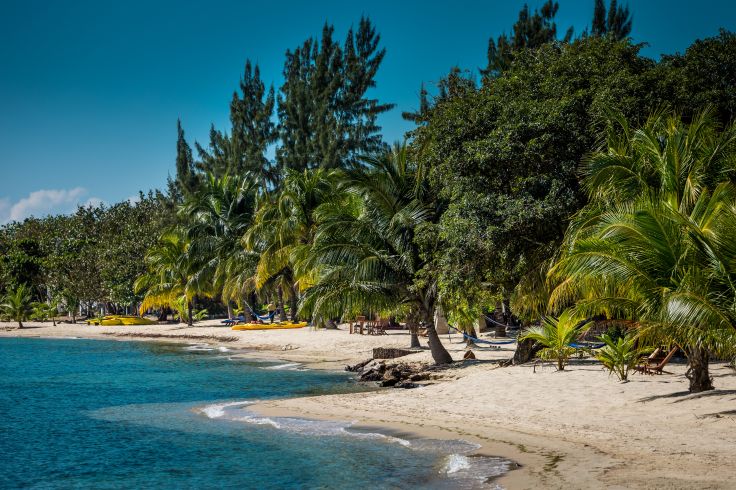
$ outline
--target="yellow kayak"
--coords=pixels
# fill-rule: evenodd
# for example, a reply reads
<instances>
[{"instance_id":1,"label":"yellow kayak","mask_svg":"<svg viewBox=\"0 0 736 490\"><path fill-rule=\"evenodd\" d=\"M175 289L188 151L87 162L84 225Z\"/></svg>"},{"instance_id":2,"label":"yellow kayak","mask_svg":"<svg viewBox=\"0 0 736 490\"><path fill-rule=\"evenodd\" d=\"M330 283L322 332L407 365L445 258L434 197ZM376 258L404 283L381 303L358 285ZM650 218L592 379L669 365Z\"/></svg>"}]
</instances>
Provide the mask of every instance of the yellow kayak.
<instances>
[{"instance_id":1,"label":"yellow kayak","mask_svg":"<svg viewBox=\"0 0 736 490\"><path fill-rule=\"evenodd\" d=\"M301 322L297 323L287 323L265 324L258 324L252 323L236 325L232 326L232 330L265 330L288 329L292 329L303 328L307 326L307 322Z\"/></svg>"},{"instance_id":2,"label":"yellow kayak","mask_svg":"<svg viewBox=\"0 0 736 490\"><path fill-rule=\"evenodd\" d=\"M96 319L87 320L88 325L118 326L116 325L149 325L157 323L146 318L133 316L116 316L112 315L103 317L102 320Z\"/></svg>"}]
</instances>

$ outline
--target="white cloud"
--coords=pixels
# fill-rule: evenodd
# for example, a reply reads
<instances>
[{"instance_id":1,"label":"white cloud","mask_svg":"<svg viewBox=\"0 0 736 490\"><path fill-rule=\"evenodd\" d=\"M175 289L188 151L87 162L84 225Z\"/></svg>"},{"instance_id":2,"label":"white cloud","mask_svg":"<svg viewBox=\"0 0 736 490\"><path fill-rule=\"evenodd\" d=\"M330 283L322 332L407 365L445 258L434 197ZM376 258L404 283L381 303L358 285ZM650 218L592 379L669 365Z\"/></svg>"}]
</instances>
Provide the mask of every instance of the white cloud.
<instances>
[{"instance_id":1,"label":"white cloud","mask_svg":"<svg viewBox=\"0 0 736 490\"><path fill-rule=\"evenodd\" d=\"M0 198L0 224L16 221L20 221L31 216L42 217L49 214L60 214L73 212L79 204L90 205L97 205L103 202L100 198L92 197L82 201L88 193L87 189L80 187L70 189L45 189L34 191L14 203L8 198Z\"/></svg>"}]
</instances>

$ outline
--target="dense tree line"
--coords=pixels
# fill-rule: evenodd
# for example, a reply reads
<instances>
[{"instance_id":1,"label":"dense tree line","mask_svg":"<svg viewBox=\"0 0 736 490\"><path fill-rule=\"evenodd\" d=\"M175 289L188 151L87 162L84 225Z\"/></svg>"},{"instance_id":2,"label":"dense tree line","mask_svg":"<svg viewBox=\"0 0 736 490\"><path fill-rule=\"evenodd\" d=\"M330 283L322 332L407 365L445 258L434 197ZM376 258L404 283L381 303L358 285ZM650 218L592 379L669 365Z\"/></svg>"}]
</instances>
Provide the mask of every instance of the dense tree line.
<instances>
[{"instance_id":1,"label":"dense tree line","mask_svg":"<svg viewBox=\"0 0 736 490\"><path fill-rule=\"evenodd\" d=\"M161 231L172 219L173 207L166 197L158 192L139 196L139 201L133 203L126 201L109 206L104 205L81 207L73 214L28 219L22 222L11 223L0 228L0 286L5 294L23 285L29 289L31 300L58 302L59 307L73 316L81 310L90 315L97 314L93 306L101 307L109 312L135 311L143 296L134 293L133 282L145 271L144 256Z\"/></svg>"},{"instance_id":2,"label":"dense tree line","mask_svg":"<svg viewBox=\"0 0 736 490\"><path fill-rule=\"evenodd\" d=\"M438 305L463 327L500 304L507 320L529 325L543 321L529 340L548 344L544 355L556 356L561 370L570 340L590 318L638 325L640 340L681 346L691 363L691 390L709 389L708 356L729 354L734 346L732 246L733 180L736 38L730 31L696 42L683 53L649 60L629 38L632 19L627 6L595 0L591 26L575 38L571 28L560 38L554 19L559 5L551 0L532 13L524 6L510 32L490 40L487 64L478 82L459 67L452 68L433 94L422 85L418 110L403 115L417 124L403 142L390 147L382 140L376 117L393 106L369 97L385 52L374 26L366 18L338 44L331 25L286 54L283 86L266 88L258 68L249 62L230 104L230 130L211 129L209 145L191 148L179 123L175 179L170 180L168 198L150 195L134 206L79 210L75 216L32 220L4 227L2 272L5 288L31 283L39 294L118 305L142 301L142 308L175 309L191 321L195 302L214 301L249 315L259 302L275 301L282 314L324 323L369 312L404 319L416 335L418 325L426 326L433 357L440 363L452 361L432 327ZM122 232L138 238L135 245L108 245L117 223L133 223L148 216L145 226ZM646 230L648 239L610 231L615 218L622 228ZM622 276L621 263L634 264L639 257L651 268ZM670 295L667 304L654 302L652 283ZM691 176L685 168L666 170L674 162L692 163ZM669 228L658 238L650 225L655 221ZM610 350L633 345L629 335L622 345L611 339ZM645 258L641 247L664 254Z\"/></svg>"}]
</instances>

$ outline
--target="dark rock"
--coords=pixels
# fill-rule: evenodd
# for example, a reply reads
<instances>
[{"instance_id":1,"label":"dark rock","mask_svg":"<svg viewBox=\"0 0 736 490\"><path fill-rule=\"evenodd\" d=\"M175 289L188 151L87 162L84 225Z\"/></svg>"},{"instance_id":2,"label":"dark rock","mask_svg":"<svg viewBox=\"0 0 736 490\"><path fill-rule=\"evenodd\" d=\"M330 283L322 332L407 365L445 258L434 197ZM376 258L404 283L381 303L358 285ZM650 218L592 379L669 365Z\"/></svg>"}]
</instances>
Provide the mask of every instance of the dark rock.
<instances>
[{"instance_id":1,"label":"dark rock","mask_svg":"<svg viewBox=\"0 0 736 490\"><path fill-rule=\"evenodd\" d=\"M418 387L419 385L416 384L410 381L400 381L394 385L394 388L400 388L409 389Z\"/></svg>"},{"instance_id":2,"label":"dark rock","mask_svg":"<svg viewBox=\"0 0 736 490\"><path fill-rule=\"evenodd\" d=\"M412 350L403 349L397 348L373 348L373 359L392 359L405 356L411 354L416 353L416 351Z\"/></svg>"},{"instance_id":3,"label":"dark rock","mask_svg":"<svg viewBox=\"0 0 736 490\"><path fill-rule=\"evenodd\" d=\"M378 384L382 387L390 387L395 385L400 381L396 378L387 378L389 379L384 379Z\"/></svg>"},{"instance_id":4,"label":"dark rock","mask_svg":"<svg viewBox=\"0 0 736 490\"><path fill-rule=\"evenodd\" d=\"M354 372L358 372L362 371L365 366L373 361L373 359L368 359L364 361L351 366L352 365L349 365L345 366L345 371Z\"/></svg>"},{"instance_id":5,"label":"dark rock","mask_svg":"<svg viewBox=\"0 0 736 490\"><path fill-rule=\"evenodd\" d=\"M431 376L427 373L417 373L412 375L409 378L411 382L429 380Z\"/></svg>"}]
</instances>

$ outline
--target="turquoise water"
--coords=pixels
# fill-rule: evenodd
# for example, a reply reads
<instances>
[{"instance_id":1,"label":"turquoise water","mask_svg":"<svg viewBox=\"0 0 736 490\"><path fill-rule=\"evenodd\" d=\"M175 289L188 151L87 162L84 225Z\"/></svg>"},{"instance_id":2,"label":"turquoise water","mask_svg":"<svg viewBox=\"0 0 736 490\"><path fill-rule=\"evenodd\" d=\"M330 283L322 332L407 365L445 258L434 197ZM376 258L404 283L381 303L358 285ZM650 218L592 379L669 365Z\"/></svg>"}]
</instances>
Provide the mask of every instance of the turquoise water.
<instances>
[{"instance_id":1,"label":"turquoise water","mask_svg":"<svg viewBox=\"0 0 736 490\"><path fill-rule=\"evenodd\" d=\"M247 410L253 400L356 390L361 388L342 373L298 369L298 365L245 359L236 352L205 347L139 342L94 341L77 339L0 339L0 488L396 488L417 487L440 488L471 488L481 486L487 478L507 470L506 461L471 456L473 447L466 443L403 439L350 429L348 424L259 417Z\"/></svg>"}]
</instances>

